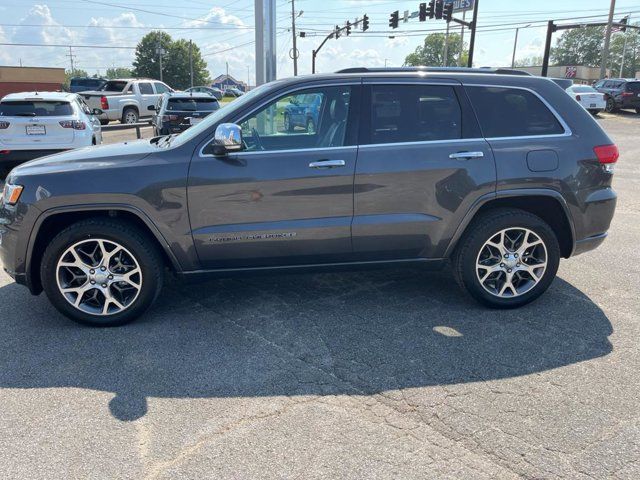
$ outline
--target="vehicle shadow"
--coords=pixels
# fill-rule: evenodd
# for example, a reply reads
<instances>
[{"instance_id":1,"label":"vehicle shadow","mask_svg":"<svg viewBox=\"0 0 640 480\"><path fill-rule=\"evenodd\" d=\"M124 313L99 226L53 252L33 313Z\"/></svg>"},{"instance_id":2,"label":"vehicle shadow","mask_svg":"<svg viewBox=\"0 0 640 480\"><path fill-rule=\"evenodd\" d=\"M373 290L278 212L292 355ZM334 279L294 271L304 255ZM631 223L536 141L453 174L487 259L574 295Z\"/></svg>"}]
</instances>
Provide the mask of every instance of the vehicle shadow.
<instances>
[{"instance_id":1,"label":"vehicle shadow","mask_svg":"<svg viewBox=\"0 0 640 480\"><path fill-rule=\"evenodd\" d=\"M604 313L584 294L565 281L557 278L549 292L535 303L519 310L503 311L485 309L466 299L447 274L410 270L282 275L234 279L222 279L194 285L168 284L156 306L137 323L116 329L94 329L75 325L56 312L43 297L32 298L25 289L12 283L0 289L0 388L43 388L76 387L115 393L109 407L112 415L125 422L145 416L148 397L195 398L345 394L366 395L392 390L508 378L540 372L607 355L613 348L608 338L613 328Z\"/></svg>"}]
</instances>

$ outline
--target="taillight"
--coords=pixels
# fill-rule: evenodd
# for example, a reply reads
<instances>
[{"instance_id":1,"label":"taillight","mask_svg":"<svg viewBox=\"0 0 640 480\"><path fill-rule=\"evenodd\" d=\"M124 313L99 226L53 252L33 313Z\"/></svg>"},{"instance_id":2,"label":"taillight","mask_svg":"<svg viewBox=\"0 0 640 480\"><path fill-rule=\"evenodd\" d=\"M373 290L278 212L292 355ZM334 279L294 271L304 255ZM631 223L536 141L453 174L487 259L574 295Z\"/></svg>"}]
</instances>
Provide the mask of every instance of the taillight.
<instances>
[{"instance_id":1,"label":"taillight","mask_svg":"<svg viewBox=\"0 0 640 480\"><path fill-rule=\"evenodd\" d=\"M605 145L601 146L596 146L593 150L600 164L611 164L616 163L619 157L619 153L618 149L616 145Z\"/></svg>"},{"instance_id":2,"label":"taillight","mask_svg":"<svg viewBox=\"0 0 640 480\"><path fill-rule=\"evenodd\" d=\"M60 121L59 124L64 128L72 128L76 130L85 130L86 128L86 124L82 121L70 120L66 120L68 121Z\"/></svg>"},{"instance_id":3,"label":"taillight","mask_svg":"<svg viewBox=\"0 0 640 480\"><path fill-rule=\"evenodd\" d=\"M634 96L634 93L632 92L623 92L622 91L621 96L624 97Z\"/></svg>"},{"instance_id":4,"label":"taillight","mask_svg":"<svg viewBox=\"0 0 640 480\"><path fill-rule=\"evenodd\" d=\"M10 123L5 121L0 121L0 129L7 129L10 125Z\"/></svg>"},{"instance_id":5,"label":"taillight","mask_svg":"<svg viewBox=\"0 0 640 480\"><path fill-rule=\"evenodd\" d=\"M163 122L175 121L178 120L179 117L176 115L163 115L161 118Z\"/></svg>"},{"instance_id":6,"label":"taillight","mask_svg":"<svg viewBox=\"0 0 640 480\"><path fill-rule=\"evenodd\" d=\"M109 105L108 100L106 96L102 96L100 99L101 109L103 110L107 110L109 109Z\"/></svg>"}]
</instances>

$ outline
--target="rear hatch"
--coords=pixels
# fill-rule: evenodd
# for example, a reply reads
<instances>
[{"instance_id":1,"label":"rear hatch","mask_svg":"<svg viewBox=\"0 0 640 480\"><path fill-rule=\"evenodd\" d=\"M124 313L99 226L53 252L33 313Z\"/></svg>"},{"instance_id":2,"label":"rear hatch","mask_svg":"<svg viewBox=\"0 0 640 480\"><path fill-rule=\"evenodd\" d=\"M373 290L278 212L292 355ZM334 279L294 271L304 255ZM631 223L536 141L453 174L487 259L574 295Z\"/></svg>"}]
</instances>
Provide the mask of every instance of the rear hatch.
<instances>
[{"instance_id":1,"label":"rear hatch","mask_svg":"<svg viewBox=\"0 0 640 480\"><path fill-rule=\"evenodd\" d=\"M60 100L44 100L36 98L30 98L22 100L5 100L0 103L0 145L9 149L35 149L70 148L74 140L74 128L69 125L74 118L74 109L68 101Z\"/></svg>"},{"instance_id":2,"label":"rear hatch","mask_svg":"<svg viewBox=\"0 0 640 480\"><path fill-rule=\"evenodd\" d=\"M636 107L640 107L640 81L634 81L626 83L624 91L622 94L625 105L626 106L630 105Z\"/></svg>"},{"instance_id":3,"label":"rear hatch","mask_svg":"<svg viewBox=\"0 0 640 480\"><path fill-rule=\"evenodd\" d=\"M167 104L166 111L162 119L163 124L170 128L186 128L197 123L214 111L219 109L219 102L213 97L200 97L196 98L188 97L181 97L177 98L169 98Z\"/></svg>"}]
</instances>

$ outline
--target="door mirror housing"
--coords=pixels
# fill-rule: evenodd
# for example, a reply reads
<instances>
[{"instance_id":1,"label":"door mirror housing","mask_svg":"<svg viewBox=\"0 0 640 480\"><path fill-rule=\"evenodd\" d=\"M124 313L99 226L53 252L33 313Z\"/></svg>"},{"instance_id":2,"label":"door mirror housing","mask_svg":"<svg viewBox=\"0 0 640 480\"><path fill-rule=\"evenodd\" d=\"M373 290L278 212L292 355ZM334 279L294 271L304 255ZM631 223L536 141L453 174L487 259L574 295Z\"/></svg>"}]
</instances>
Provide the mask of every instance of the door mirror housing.
<instances>
[{"instance_id":1,"label":"door mirror housing","mask_svg":"<svg viewBox=\"0 0 640 480\"><path fill-rule=\"evenodd\" d=\"M105 112L102 109L98 108L93 108L92 111L92 115L101 115Z\"/></svg>"},{"instance_id":2,"label":"door mirror housing","mask_svg":"<svg viewBox=\"0 0 640 480\"><path fill-rule=\"evenodd\" d=\"M217 126L212 144L213 148L213 154L217 156L223 156L231 152L241 151L243 145L242 138L242 131L239 125L231 123L224 123Z\"/></svg>"}]
</instances>

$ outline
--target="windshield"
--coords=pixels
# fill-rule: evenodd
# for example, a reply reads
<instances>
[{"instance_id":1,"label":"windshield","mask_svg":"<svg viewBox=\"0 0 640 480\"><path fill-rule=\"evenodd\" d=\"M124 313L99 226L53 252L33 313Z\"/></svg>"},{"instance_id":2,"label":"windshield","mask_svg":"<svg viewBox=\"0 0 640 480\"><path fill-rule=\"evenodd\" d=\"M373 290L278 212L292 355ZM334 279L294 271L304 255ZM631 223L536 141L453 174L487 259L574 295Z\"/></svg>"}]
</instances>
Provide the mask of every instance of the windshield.
<instances>
[{"instance_id":1,"label":"windshield","mask_svg":"<svg viewBox=\"0 0 640 480\"><path fill-rule=\"evenodd\" d=\"M116 92L122 92L128 83L127 81L107 81L100 89L101 91Z\"/></svg>"},{"instance_id":2,"label":"windshield","mask_svg":"<svg viewBox=\"0 0 640 480\"><path fill-rule=\"evenodd\" d=\"M0 102L0 116L24 116L28 117L43 116L68 116L73 115L73 108L69 102L59 101L23 100L25 101L6 101Z\"/></svg>"},{"instance_id":3,"label":"windshield","mask_svg":"<svg viewBox=\"0 0 640 480\"><path fill-rule=\"evenodd\" d=\"M218 101L214 98L170 98L167 107L167 111L213 111L218 109Z\"/></svg>"},{"instance_id":4,"label":"windshield","mask_svg":"<svg viewBox=\"0 0 640 480\"><path fill-rule=\"evenodd\" d=\"M171 146L179 146L184 144L204 132L208 130L215 124L219 122L229 113L230 109L240 109L249 104L257 97L263 94L270 86L270 84L265 84L252 90L248 93L236 99L228 106L221 108L208 116L204 120L188 129L172 139Z\"/></svg>"},{"instance_id":5,"label":"windshield","mask_svg":"<svg viewBox=\"0 0 640 480\"><path fill-rule=\"evenodd\" d=\"M597 92L594 88L587 86L575 86L577 87L572 87L572 91L576 93L590 93Z\"/></svg>"}]
</instances>

